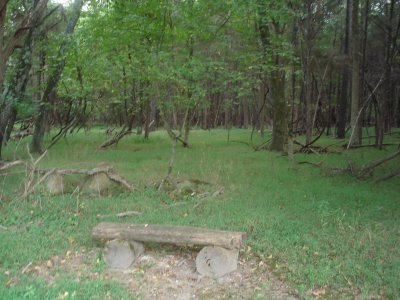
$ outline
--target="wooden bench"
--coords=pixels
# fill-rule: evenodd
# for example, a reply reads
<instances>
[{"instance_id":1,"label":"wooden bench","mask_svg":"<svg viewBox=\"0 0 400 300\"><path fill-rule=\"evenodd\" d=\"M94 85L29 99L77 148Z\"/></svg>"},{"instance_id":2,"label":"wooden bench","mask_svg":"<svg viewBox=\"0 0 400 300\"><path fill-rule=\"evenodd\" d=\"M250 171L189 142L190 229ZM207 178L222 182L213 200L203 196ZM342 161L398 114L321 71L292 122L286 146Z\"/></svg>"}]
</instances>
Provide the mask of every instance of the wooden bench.
<instances>
[{"instance_id":1,"label":"wooden bench","mask_svg":"<svg viewBox=\"0 0 400 300\"><path fill-rule=\"evenodd\" d=\"M216 230L194 227L166 225L130 224L103 222L94 227L92 231L92 236L94 240L110 241L106 247L106 253L105 258L110 257L115 258L115 260L120 261L121 256L127 256L128 262L122 264L128 267L132 265L137 256L141 254L144 250L140 242L151 242L166 243L180 245L197 245L206 246L199 253L196 259L196 267L200 274L216 278L220 277L234 270L236 270L239 250L244 244L247 233L241 232ZM130 249L134 252L129 255Z\"/></svg>"}]
</instances>

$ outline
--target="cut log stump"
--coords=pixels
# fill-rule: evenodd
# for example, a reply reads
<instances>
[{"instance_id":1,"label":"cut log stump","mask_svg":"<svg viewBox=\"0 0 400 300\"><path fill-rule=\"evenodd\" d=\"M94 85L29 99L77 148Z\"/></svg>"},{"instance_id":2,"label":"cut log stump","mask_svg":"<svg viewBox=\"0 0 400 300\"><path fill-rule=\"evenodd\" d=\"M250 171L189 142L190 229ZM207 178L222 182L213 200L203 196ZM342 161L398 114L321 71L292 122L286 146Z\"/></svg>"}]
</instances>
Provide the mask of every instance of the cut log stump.
<instances>
[{"instance_id":1,"label":"cut log stump","mask_svg":"<svg viewBox=\"0 0 400 300\"><path fill-rule=\"evenodd\" d=\"M237 268L239 251L235 249L227 249L220 247L206 246L199 252L196 258L196 269L201 275L217 279L223 276L236 270Z\"/></svg>"},{"instance_id":2,"label":"cut log stump","mask_svg":"<svg viewBox=\"0 0 400 300\"><path fill-rule=\"evenodd\" d=\"M98 173L91 176L87 186L90 192L95 193L99 195L103 194L112 184L112 181L111 181L106 173Z\"/></svg>"},{"instance_id":3,"label":"cut log stump","mask_svg":"<svg viewBox=\"0 0 400 300\"><path fill-rule=\"evenodd\" d=\"M63 176L56 173L54 173L48 177L46 185L48 192L52 195L59 195L64 194L66 190L66 186L63 179Z\"/></svg>"},{"instance_id":4,"label":"cut log stump","mask_svg":"<svg viewBox=\"0 0 400 300\"><path fill-rule=\"evenodd\" d=\"M134 241L125 241L118 239L116 239L111 241L107 242L104 252L104 260L108 266L112 268L123 269L127 269L131 267L135 261L137 257L144 253L144 248L142 244Z\"/></svg>"}]
</instances>

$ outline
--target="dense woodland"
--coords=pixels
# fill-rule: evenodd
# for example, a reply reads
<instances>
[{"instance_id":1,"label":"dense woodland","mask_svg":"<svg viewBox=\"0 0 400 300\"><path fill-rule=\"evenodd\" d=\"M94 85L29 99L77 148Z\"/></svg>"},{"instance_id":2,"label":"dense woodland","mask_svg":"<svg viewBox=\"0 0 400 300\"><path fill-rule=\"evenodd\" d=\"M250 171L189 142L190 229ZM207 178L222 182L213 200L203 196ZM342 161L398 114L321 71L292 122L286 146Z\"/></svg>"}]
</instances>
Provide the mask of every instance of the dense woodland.
<instances>
[{"instance_id":1,"label":"dense woodland","mask_svg":"<svg viewBox=\"0 0 400 300\"><path fill-rule=\"evenodd\" d=\"M393 0L332 0L280 1L252 0L248 1L168 0L91 1L75 0L65 7L47 0L3 0L0 5L0 147L5 147L9 138L19 138L32 134L31 152L42 152L67 135L80 130L88 130L96 124L108 124L109 139L102 146L111 145L134 131L147 139L153 130L162 126L185 146L190 145L189 134L191 128L252 128L263 135L266 130L272 130L272 138L267 145L270 150L284 151L296 136L305 134L305 147L310 146L322 134L343 138L348 134L350 148L362 145L363 135L374 136L376 146L381 149L391 128L400 126L399 51L400 17L400 2ZM50 143L43 143L45 134L51 134Z\"/></svg>"},{"instance_id":2,"label":"dense woodland","mask_svg":"<svg viewBox=\"0 0 400 300\"><path fill-rule=\"evenodd\" d=\"M400 199L399 195L400 177L400 0L13 0L0 0L0 299L400 299ZM94 241L93 230L102 222L139 225L150 230L154 225L195 227L208 234L213 229L238 233L247 240L233 254L237 269L219 280L203 280L191 240L146 239L145 255L121 273L107 269L103 242ZM185 231L176 227L162 227L175 234ZM137 237L131 237L127 247L131 250Z\"/></svg>"}]
</instances>

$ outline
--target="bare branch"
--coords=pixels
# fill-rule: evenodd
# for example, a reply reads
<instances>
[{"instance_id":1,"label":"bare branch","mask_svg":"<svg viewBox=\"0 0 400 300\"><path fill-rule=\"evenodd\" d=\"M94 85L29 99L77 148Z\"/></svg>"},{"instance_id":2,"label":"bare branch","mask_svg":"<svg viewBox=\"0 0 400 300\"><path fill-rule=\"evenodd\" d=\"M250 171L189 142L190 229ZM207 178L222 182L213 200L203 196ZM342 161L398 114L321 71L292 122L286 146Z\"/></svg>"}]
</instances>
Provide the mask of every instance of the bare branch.
<instances>
[{"instance_id":1,"label":"bare branch","mask_svg":"<svg viewBox=\"0 0 400 300\"><path fill-rule=\"evenodd\" d=\"M400 150L397 151L381 159L375 161L365 166L360 170L358 178L364 178L372 173L374 169L383 164L399 156L400 156Z\"/></svg>"},{"instance_id":2,"label":"bare branch","mask_svg":"<svg viewBox=\"0 0 400 300\"><path fill-rule=\"evenodd\" d=\"M33 27L37 26L42 14L46 8L48 0L40 0L33 12L26 16L14 33L9 39L5 46L2 50L3 58L4 59L8 58L19 44L23 35L25 31Z\"/></svg>"},{"instance_id":3,"label":"bare branch","mask_svg":"<svg viewBox=\"0 0 400 300\"><path fill-rule=\"evenodd\" d=\"M5 164L0 166L0 171L2 171L12 167L21 165L25 165L27 164L23 161L17 160L19 161L15 161L8 163Z\"/></svg>"}]
</instances>

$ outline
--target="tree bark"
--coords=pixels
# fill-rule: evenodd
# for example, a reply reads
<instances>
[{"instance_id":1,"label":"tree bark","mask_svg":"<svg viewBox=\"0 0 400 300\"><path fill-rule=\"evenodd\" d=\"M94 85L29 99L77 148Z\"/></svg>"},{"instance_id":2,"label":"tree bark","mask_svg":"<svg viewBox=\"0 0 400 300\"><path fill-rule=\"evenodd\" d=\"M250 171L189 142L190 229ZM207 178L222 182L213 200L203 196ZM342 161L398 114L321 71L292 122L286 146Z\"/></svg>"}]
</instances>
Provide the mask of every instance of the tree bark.
<instances>
[{"instance_id":1,"label":"tree bark","mask_svg":"<svg viewBox=\"0 0 400 300\"><path fill-rule=\"evenodd\" d=\"M303 53L303 57L304 81L305 99L306 119L305 126L306 124L306 145L310 144L312 139L313 127L312 105L313 91L313 82L311 66L312 66L311 61L312 57L313 37L312 37L314 29L313 26L313 20L312 1L308 0L309 1L305 1L306 9L307 14L305 22L305 27L303 30L303 34L305 42Z\"/></svg>"},{"instance_id":2,"label":"tree bark","mask_svg":"<svg viewBox=\"0 0 400 300\"><path fill-rule=\"evenodd\" d=\"M273 101L273 123L272 140L268 150L279 151L284 151L285 145L287 141L287 105L285 97L285 71L283 67L284 63L284 57L281 56L278 49L274 49L275 55L274 53L273 62L275 70L270 73L271 92ZM266 58L267 52L270 47L276 47L271 42L271 34L269 25L271 25L274 35L282 35L284 31L284 27L277 22L270 22L266 15L268 8L266 2L260 0L257 2L258 6L258 15L259 27L258 27L260 36L263 59L263 63L266 63ZM265 73L261 75L267 77Z\"/></svg>"},{"instance_id":3,"label":"tree bark","mask_svg":"<svg viewBox=\"0 0 400 300\"><path fill-rule=\"evenodd\" d=\"M46 88L41 98L39 105L39 109L38 116L35 121L35 126L33 138L31 145L31 152L41 153L42 152L44 132L45 132L45 123L51 96L54 95L54 91L57 85L63 71L65 65L66 55L70 45L70 40L80 15L84 0L76 0L73 4L73 8L72 15L69 20L65 31L64 38L58 52L59 62L57 66L54 66L54 70L50 76L47 82Z\"/></svg>"},{"instance_id":4,"label":"tree bark","mask_svg":"<svg viewBox=\"0 0 400 300\"><path fill-rule=\"evenodd\" d=\"M386 47L386 51L384 71L383 89L384 87L383 95L379 102L379 107L377 125L376 139L375 142L378 148L382 149L384 140L384 136L389 118L389 106L393 101L392 82L392 65L394 53L393 48L396 45L393 45L393 40L397 40L393 38L393 32L392 24L394 12L394 5L395 1L391 0L387 14L388 24L387 28Z\"/></svg>"},{"instance_id":5,"label":"tree bark","mask_svg":"<svg viewBox=\"0 0 400 300\"><path fill-rule=\"evenodd\" d=\"M351 24L352 32L351 38L352 44L352 87L351 114L351 134L350 138L349 147L360 145L362 136L361 131L361 120L358 116L360 108L360 71L359 38L359 0L352 0L352 26Z\"/></svg>"},{"instance_id":6,"label":"tree bark","mask_svg":"<svg viewBox=\"0 0 400 300\"><path fill-rule=\"evenodd\" d=\"M32 56L34 41L34 35L36 23L41 19L41 16L47 4L47 0L46 2L35 0L33 3L31 14L35 14L33 20L28 23L32 27L28 30L28 34L26 37L23 46L20 50L16 59L16 64L13 71L14 71L9 84L9 88L4 97L0 103L1 112L0 115L0 158L1 160L3 145L6 143L10 136L16 119L16 110L15 105L16 99L21 98L26 88L29 78L29 74L32 64ZM3 41L0 41L0 92L1 94L4 79L3 77L6 70L7 61L11 53L7 54L3 48ZM4 32L4 21L6 6L4 8L0 13L0 39L2 39ZM19 41L24 37L21 35L16 35L16 32L13 37ZM13 43L10 37L8 44ZM39 4L43 6L38 7Z\"/></svg>"},{"instance_id":7,"label":"tree bark","mask_svg":"<svg viewBox=\"0 0 400 300\"><path fill-rule=\"evenodd\" d=\"M337 138L345 138L346 127L347 115L347 105L348 93L349 73L348 65L349 53L349 44L350 28L350 24L351 0L347 0L346 5L346 13L344 45L343 53L345 61L342 66L342 70L341 87L339 105L338 111L337 134Z\"/></svg>"},{"instance_id":8,"label":"tree bark","mask_svg":"<svg viewBox=\"0 0 400 300\"><path fill-rule=\"evenodd\" d=\"M282 69L281 71L275 71L271 80L271 91L273 99L273 125L272 140L269 149L276 151L284 151L287 138L287 106L285 96L285 73Z\"/></svg>"}]
</instances>

